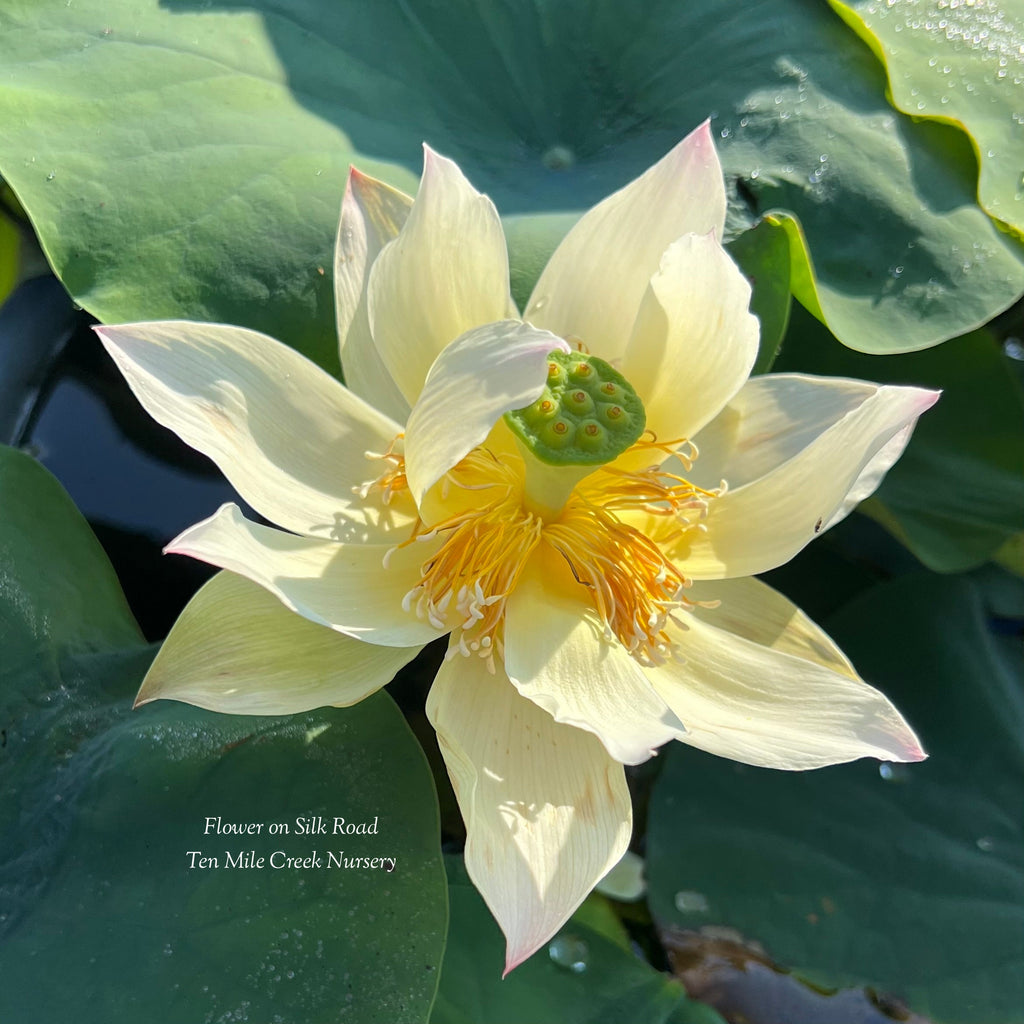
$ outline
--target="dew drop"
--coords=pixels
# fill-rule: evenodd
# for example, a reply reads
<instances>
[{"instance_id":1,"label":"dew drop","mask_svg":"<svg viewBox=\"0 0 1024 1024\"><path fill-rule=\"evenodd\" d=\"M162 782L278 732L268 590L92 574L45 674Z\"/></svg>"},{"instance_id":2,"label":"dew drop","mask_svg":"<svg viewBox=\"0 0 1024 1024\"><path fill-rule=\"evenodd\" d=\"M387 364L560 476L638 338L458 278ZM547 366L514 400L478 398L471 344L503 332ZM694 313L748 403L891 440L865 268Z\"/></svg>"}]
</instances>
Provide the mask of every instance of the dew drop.
<instances>
[{"instance_id":1,"label":"dew drop","mask_svg":"<svg viewBox=\"0 0 1024 1024\"><path fill-rule=\"evenodd\" d=\"M708 899L702 893L695 891L680 891L675 894L674 901L675 907L680 913L689 914L707 913L709 909Z\"/></svg>"},{"instance_id":2,"label":"dew drop","mask_svg":"<svg viewBox=\"0 0 1024 1024\"><path fill-rule=\"evenodd\" d=\"M558 144L551 147L544 153L541 159L544 166L549 170L558 171L569 170L576 162L576 156L572 149L566 146Z\"/></svg>"},{"instance_id":3,"label":"dew drop","mask_svg":"<svg viewBox=\"0 0 1024 1024\"><path fill-rule=\"evenodd\" d=\"M904 783L909 780L909 775L906 765L899 763L882 762L878 769L880 777L887 782L894 783Z\"/></svg>"},{"instance_id":4,"label":"dew drop","mask_svg":"<svg viewBox=\"0 0 1024 1024\"><path fill-rule=\"evenodd\" d=\"M1004 352L1010 358L1019 361L1024 361L1024 343L1019 337L1009 336L1004 340Z\"/></svg>"},{"instance_id":5,"label":"dew drop","mask_svg":"<svg viewBox=\"0 0 1024 1024\"><path fill-rule=\"evenodd\" d=\"M550 959L558 966L573 973L583 973L588 967L589 948L586 942L571 933L567 933L558 936L549 944L548 951Z\"/></svg>"}]
</instances>

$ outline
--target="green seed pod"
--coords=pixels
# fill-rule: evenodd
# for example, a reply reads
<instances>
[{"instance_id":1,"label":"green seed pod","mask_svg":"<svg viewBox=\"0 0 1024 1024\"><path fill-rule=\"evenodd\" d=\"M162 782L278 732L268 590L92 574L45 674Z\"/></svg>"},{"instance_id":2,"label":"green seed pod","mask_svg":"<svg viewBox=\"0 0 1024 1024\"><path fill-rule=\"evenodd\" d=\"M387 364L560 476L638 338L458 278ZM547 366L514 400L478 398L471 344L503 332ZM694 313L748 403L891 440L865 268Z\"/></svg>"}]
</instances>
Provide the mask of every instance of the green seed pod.
<instances>
[{"instance_id":1,"label":"green seed pod","mask_svg":"<svg viewBox=\"0 0 1024 1024\"><path fill-rule=\"evenodd\" d=\"M645 429L646 417L641 400L623 376L606 362L594 356L556 351L549 354L547 385L542 395L528 407L505 414L506 422L525 447L540 460L551 465L597 466L613 460L637 441Z\"/></svg>"}]
</instances>

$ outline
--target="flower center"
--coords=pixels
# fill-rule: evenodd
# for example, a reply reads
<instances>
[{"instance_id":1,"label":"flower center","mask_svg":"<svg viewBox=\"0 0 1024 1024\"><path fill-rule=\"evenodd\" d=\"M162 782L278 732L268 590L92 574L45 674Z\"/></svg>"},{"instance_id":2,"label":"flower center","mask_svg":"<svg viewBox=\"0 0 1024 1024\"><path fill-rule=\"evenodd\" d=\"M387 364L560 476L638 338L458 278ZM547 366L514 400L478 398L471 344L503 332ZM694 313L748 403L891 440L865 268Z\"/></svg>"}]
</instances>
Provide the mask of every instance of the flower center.
<instances>
[{"instance_id":1,"label":"flower center","mask_svg":"<svg viewBox=\"0 0 1024 1024\"><path fill-rule=\"evenodd\" d=\"M672 655L672 640L665 629L670 619L683 629L686 625L674 616L676 610L696 605L684 593L693 584L641 527L661 521L670 528L659 527L663 539L675 538L693 530L702 530L709 500L719 493L699 489L678 475L654 467L641 472L624 472L606 468L586 479L575 491L558 520L545 526L542 540L566 560L577 583L588 588L609 640L616 639L642 664L660 664ZM697 449L688 443L684 465L691 465Z\"/></svg>"},{"instance_id":2,"label":"flower center","mask_svg":"<svg viewBox=\"0 0 1024 1024\"><path fill-rule=\"evenodd\" d=\"M483 446L472 451L437 484L433 500L442 511L428 526L418 520L409 538L397 546L441 541L421 566L419 582L406 594L402 605L439 628L454 631L449 654L479 655L493 672L494 657L503 658L503 623L506 604L530 557L560 556L568 565L577 584L585 588L610 640L617 640L642 664L656 664L671 656L673 644L665 628L678 609L695 605L684 594L691 583L648 534L657 525L659 538L672 539L688 531L701 529L708 502L719 493L695 487L682 477L656 467L629 473L602 466L578 484L558 516L552 520L530 509L524 493L525 465L516 455L498 455ZM372 485L392 493L404 484L404 464L392 447L385 456L390 468ZM650 449L653 461L683 444L677 455L688 469L697 451L690 443L659 444L653 440L639 442L634 449Z\"/></svg>"}]
</instances>

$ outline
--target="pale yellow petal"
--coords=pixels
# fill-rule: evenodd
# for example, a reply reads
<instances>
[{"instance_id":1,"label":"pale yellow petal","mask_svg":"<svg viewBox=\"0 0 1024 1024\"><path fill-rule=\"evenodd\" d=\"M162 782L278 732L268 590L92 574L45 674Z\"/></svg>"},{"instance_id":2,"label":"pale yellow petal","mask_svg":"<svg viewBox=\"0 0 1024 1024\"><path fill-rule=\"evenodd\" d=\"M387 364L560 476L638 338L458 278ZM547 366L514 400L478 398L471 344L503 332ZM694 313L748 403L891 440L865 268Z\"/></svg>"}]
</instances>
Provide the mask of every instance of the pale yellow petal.
<instances>
[{"instance_id":1,"label":"pale yellow petal","mask_svg":"<svg viewBox=\"0 0 1024 1024\"><path fill-rule=\"evenodd\" d=\"M398 235L408 216L413 200L401 192L352 168L347 182L335 248L334 285L341 364L346 384L351 390L399 423L406 422L410 407L385 366L371 335L367 311L367 286L371 267L384 246Z\"/></svg>"},{"instance_id":2,"label":"pale yellow petal","mask_svg":"<svg viewBox=\"0 0 1024 1024\"><path fill-rule=\"evenodd\" d=\"M482 659L456 656L442 665L427 700L427 714L435 728L467 829L466 868L507 938L506 973L549 941L625 850L631 834L631 804L622 766L612 759L592 734L554 722L546 712L519 695L501 670L489 675Z\"/></svg>"},{"instance_id":3,"label":"pale yellow petal","mask_svg":"<svg viewBox=\"0 0 1024 1024\"><path fill-rule=\"evenodd\" d=\"M723 477L734 490L767 474L798 454L827 430L856 410L878 391L879 385L858 380L797 374L770 374L750 378L714 419L693 437L701 454L686 477L700 487L715 488Z\"/></svg>"},{"instance_id":4,"label":"pale yellow petal","mask_svg":"<svg viewBox=\"0 0 1024 1024\"><path fill-rule=\"evenodd\" d=\"M569 352L568 344L555 336L517 320L505 320L474 328L454 341L436 358L409 418L405 439L406 472L413 499L420 505L427 490L490 434L495 424L505 412L526 407L542 393L547 379L547 356L554 350Z\"/></svg>"},{"instance_id":5,"label":"pale yellow petal","mask_svg":"<svg viewBox=\"0 0 1024 1024\"><path fill-rule=\"evenodd\" d=\"M506 318L510 308L508 259L500 220L491 200L474 190L454 163L425 147L424 171L417 198L399 235L383 249L371 268L367 297L370 328L381 358L410 406L415 404L432 362L450 342L474 327Z\"/></svg>"},{"instance_id":6,"label":"pale yellow petal","mask_svg":"<svg viewBox=\"0 0 1024 1024\"><path fill-rule=\"evenodd\" d=\"M254 715L287 715L323 706L352 706L380 688L419 652L419 647L386 647L365 643L315 623L287 609L274 595L255 583L234 573L220 572L207 582L186 605L149 669L136 700L136 706L158 699L177 699L215 712Z\"/></svg>"},{"instance_id":7,"label":"pale yellow petal","mask_svg":"<svg viewBox=\"0 0 1024 1024\"><path fill-rule=\"evenodd\" d=\"M705 122L644 174L588 211L567 234L538 279L523 318L564 337L578 336L592 353L608 360L621 356L632 332L633 324L650 279L658 270L661 257L670 244L684 234L714 232L720 239L725 217L724 180L712 140L709 124Z\"/></svg>"},{"instance_id":8,"label":"pale yellow petal","mask_svg":"<svg viewBox=\"0 0 1024 1024\"><path fill-rule=\"evenodd\" d=\"M758 352L759 323L749 311L750 286L733 261L712 235L685 235L669 247L644 296L629 344L622 359L621 371L642 398L647 416L647 427L663 443L686 438L692 439L703 426L713 419L746 381Z\"/></svg>"},{"instance_id":9,"label":"pale yellow petal","mask_svg":"<svg viewBox=\"0 0 1024 1024\"><path fill-rule=\"evenodd\" d=\"M785 563L850 506L848 495L862 493L866 479L881 480L880 459L895 458L916 418L934 403L938 393L910 387L881 386L785 461L709 502L704 532L692 532L668 547L669 554L687 576L697 579L731 578L761 573ZM763 442L777 448L777 442L769 435Z\"/></svg>"},{"instance_id":10,"label":"pale yellow petal","mask_svg":"<svg viewBox=\"0 0 1024 1024\"><path fill-rule=\"evenodd\" d=\"M244 576L270 591L288 608L306 618L366 642L388 646L419 646L445 633L402 607L405 595L420 581L420 564L434 550L427 544L416 543L388 554L390 545L342 544L296 536L247 521L236 506L227 503L210 518L188 529L166 547L168 553L185 554Z\"/></svg>"},{"instance_id":11,"label":"pale yellow petal","mask_svg":"<svg viewBox=\"0 0 1024 1024\"><path fill-rule=\"evenodd\" d=\"M384 540L390 521L382 521L380 507L356 497L352 487L378 475L379 469L365 457L366 450L383 452L401 427L363 401L302 355L266 335L236 327L180 321L168 321L96 327L97 333L147 412L193 447L212 458L243 498L261 515L287 529L310 536L351 540Z\"/></svg>"},{"instance_id":12,"label":"pale yellow petal","mask_svg":"<svg viewBox=\"0 0 1024 1024\"><path fill-rule=\"evenodd\" d=\"M687 597L694 602L718 602L717 607L695 607L690 614L709 625L776 651L819 664L829 670L856 679L860 678L845 655L829 636L800 609L787 598L757 578L747 578L695 582L687 591Z\"/></svg>"},{"instance_id":13,"label":"pale yellow petal","mask_svg":"<svg viewBox=\"0 0 1024 1024\"><path fill-rule=\"evenodd\" d=\"M683 725L648 681L641 667L617 640L607 640L587 590L572 579L561 558L543 545L526 567L507 603L504 641L506 671L519 692L550 714L556 721L591 732L599 738L611 756L622 763L637 764L649 759L664 742L684 735Z\"/></svg>"},{"instance_id":14,"label":"pale yellow petal","mask_svg":"<svg viewBox=\"0 0 1024 1024\"><path fill-rule=\"evenodd\" d=\"M867 757L898 761L917 761L926 756L912 730L886 696L859 679L831 639L779 594L753 581L723 581L694 587L693 597L721 599L721 610L709 609L682 616L688 628L676 632L679 659L646 671L651 681L688 728L683 741L717 755L754 765L780 769L805 770Z\"/></svg>"}]
</instances>

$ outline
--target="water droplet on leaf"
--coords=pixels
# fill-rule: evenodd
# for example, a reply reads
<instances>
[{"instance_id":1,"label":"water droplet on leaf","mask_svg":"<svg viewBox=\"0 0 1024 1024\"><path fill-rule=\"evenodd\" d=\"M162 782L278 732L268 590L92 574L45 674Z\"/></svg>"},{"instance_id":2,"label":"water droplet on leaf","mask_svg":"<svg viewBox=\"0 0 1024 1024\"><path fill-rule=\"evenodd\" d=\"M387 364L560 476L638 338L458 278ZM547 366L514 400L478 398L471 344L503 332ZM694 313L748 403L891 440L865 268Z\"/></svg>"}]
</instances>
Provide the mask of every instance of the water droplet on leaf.
<instances>
[{"instance_id":1,"label":"water droplet on leaf","mask_svg":"<svg viewBox=\"0 0 1024 1024\"><path fill-rule=\"evenodd\" d=\"M549 945L548 950L550 959L558 966L573 973L583 973L588 967L589 948L586 942L574 935L567 933L557 936Z\"/></svg>"},{"instance_id":2,"label":"water droplet on leaf","mask_svg":"<svg viewBox=\"0 0 1024 1024\"><path fill-rule=\"evenodd\" d=\"M680 891L675 894L674 903L677 910L681 913L688 914L707 913L709 909L708 899L702 893L695 891Z\"/></svg>"}]
</instances>

